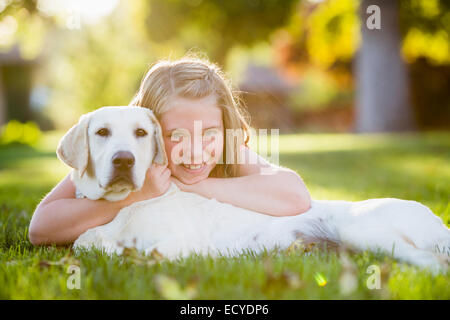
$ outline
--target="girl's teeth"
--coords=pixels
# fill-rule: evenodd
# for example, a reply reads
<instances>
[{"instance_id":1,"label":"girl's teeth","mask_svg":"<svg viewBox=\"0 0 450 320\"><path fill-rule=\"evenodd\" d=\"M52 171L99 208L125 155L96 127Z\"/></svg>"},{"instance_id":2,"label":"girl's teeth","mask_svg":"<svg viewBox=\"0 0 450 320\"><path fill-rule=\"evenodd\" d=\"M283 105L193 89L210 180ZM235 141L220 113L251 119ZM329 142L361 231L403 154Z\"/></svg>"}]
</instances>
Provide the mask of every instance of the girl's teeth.
<instances>
[{"instance_id":1,"label":"girl's teeth","mask_svg":"<svg viewBox=\"0 0 450 320\"><path fill-rule=\"evenodd\" d=\"M203 167L203 164L199 165L189 165L183 164L184 167L185 165L185 167L190 169L193 170L199 169Z\"/></svg>"}]
</instances>

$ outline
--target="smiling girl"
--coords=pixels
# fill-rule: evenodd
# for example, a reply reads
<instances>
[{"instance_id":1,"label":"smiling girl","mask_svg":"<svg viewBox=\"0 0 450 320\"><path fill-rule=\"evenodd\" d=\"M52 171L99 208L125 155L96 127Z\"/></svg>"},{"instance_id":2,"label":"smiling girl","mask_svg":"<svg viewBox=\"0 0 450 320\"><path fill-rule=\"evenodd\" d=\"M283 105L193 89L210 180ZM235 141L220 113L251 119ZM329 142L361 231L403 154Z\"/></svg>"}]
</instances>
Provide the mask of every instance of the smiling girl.
<instances>
[{"instance_id":1,"label":"smiling girl","mask_svg":"<svg viewBox=\"0 0 450 320\"><path fill-rule=\"evenodd\" d=\"M205 60L186 58L175 61L160 61L151 68L143 79L139 90L130 105L148 108L152 110L160 122L168 160L168 166L153 165L149 168L144 185L141 190L130 194L125 200L113 202L103 200L75 199L75 186L67 175L41 202L37 207L30 224L29 233L30 240L34 245L47 244L64 244L72 242L88 229L110 222L122 208L135 202L160 196L168 190L172 181L182 190L195 193L240 207L275 216L298 215L310 209L310 195L300 176L294 171L271 164L248 148L249 128L242 111L231 90L231 86L218 67Z\"/></svg>"}]
</instances>

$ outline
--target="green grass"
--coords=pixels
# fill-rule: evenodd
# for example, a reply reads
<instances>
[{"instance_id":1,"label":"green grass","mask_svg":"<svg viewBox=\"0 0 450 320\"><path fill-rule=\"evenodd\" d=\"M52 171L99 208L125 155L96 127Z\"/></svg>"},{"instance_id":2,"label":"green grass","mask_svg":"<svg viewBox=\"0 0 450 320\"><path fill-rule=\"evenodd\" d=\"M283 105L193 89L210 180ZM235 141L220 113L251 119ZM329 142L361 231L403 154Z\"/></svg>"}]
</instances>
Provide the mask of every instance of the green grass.
<instances>
[{"instance_id":1,"label":"green grass","mask_svg":"<svg viewBox=\"0 0 450 320\"><path fill-rule=\"evenodd\" d=\"M255 256L250 253L237 258L206 258L194 256L175 262L168 262L157 257L142 257L132 251L126 256L109 258L96 251L75 254L68 248L46 247L32 247L27 237L29 222L34 209L40 200L69 170L56 159L54 152L60 133L46 134L35 148L20 146L0 147L0 299L168 299L172 298L225 299L450 299L449 273L435 276L425 271L393 261L390 257L372 253L346 254L328 253L316 250L307 255L298 250L270 252ZM357 200L381 197L394 197L417 200L428 206L449 225L450 219L450 133L428 133L417 135L288 135L280 137L280 164L296 170L304 179L314 199L334 199ZM366 270L372 264L381 269L381 290L370 290L366 284L371 275ZM70 265L77 265L80 269L81 289L68 290L67 281L70 275L67 271ZM348 283L356 280L352 291Z\"/></svg>"}]
</instances>

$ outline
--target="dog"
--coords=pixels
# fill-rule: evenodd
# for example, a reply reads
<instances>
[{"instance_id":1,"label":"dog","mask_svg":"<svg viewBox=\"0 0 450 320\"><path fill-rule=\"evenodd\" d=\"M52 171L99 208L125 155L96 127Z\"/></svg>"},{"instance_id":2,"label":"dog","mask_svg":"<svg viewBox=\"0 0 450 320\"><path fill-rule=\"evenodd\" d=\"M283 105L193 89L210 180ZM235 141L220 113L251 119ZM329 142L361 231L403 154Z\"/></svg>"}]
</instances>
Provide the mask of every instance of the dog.
<instances>
[{"instance_id":1,"label":"dog","mask_svg":"<svg viewBox=\"0 0 450 320\"><path fill-rule=\"evenodd\" d=\"M234 256L250 251L256 253L276 248L285 249L298 240L305 245L317 243L333 247L344 247L359 251L369 250L393 255L395 259L437 272L447 270L449 261L448 252L450 245L450 230L429 208L417 202L391 198L373 199L358 202L313 200L309 211L295 216L275 217L255 212L203 197L197 194L181 191L173 182L168 191L159 197L137 202L121 210L110 223L87 230L74 243L73 247L77 249L96 247L109 254L121 254L126 247L134 247L148 254L156 250L169 259L175 259L192 254ZM62 138L57 149L58 158L72 168L71 178L76 187L78 197L86 197L94 200L102 198L111 201L121 200L142 187L147 170L152 163L167 164L160 124L152 112L145 107L104 107L83 116Z\"/></svg>"}]
</instances>

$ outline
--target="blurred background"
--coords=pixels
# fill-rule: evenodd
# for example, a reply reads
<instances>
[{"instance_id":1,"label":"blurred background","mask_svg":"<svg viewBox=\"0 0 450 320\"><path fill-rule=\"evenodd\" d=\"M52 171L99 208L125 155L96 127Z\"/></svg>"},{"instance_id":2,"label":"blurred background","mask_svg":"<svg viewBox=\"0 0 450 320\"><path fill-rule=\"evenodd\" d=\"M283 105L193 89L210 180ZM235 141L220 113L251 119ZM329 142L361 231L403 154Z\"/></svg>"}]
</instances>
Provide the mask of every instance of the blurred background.
<instances>
[{"instance_id":1,"label":"blurred background","mask_svg":"<svg viewBox=\"0 0 450 320\"><path fill-rule=\"evenodd\" d=\"M65 129L74 124L81 114L105 105L128 105L148 67L160 58L179 58L189 52L203 53L212 61L222 66L232 80L236 90L240 91L252 117L251 125L256 128L279 128L281 133L300 132L378 132L436 130L448 130L450 126L450 50L449 46L450 24L450 2L442 0L236 0L94 0L0 0L0 120L2 143L17 141L31 143L38 138L40 130ZM381 29L370 30L366 24L371 15L366 8L373 3L380 8Z\"/></svg>"}]
</instances>

